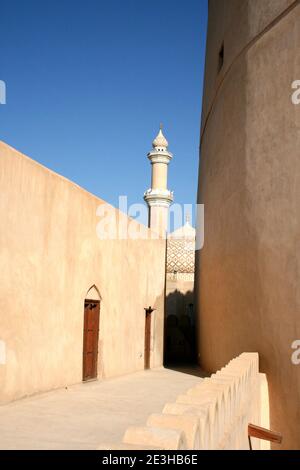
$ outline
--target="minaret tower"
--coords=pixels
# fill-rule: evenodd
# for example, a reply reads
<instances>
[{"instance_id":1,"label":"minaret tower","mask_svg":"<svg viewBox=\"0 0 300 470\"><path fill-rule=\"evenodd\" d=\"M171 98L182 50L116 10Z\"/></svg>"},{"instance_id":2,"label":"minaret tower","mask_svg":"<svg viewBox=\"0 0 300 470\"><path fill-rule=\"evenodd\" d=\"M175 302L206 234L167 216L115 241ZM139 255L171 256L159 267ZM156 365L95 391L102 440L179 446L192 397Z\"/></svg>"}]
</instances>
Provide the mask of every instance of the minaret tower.
<instances>
[{"instance_id":1,"label":"minaret tower","mask_svg":"<svg viewBox=\"0 0 300 470\"><path fill-rule=\"evenodd\" d=\"M168 224L168 213L170 204L173 202L173 193L167 189L168 164L174 156L168 151L168 142L164 136L162 130L162 126L161 124L159 132L152 144L153 150L148 153L148 158L151 162L152 168L152 176L151 187L144 195L144 199L148 205L149 209L149 228L150 228L161 236L165 237L166 235Z\"/></svg>"}]
</instances>

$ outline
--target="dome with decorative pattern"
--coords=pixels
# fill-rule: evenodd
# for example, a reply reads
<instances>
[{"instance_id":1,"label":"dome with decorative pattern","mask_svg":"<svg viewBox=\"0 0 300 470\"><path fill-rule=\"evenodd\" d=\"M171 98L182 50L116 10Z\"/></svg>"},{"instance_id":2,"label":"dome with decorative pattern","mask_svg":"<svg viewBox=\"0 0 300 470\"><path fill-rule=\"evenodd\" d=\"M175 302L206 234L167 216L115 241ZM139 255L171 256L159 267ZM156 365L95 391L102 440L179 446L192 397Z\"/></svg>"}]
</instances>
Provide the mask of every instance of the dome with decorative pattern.
<instances>
[{"instance_id":1,"label":"dome with decorative pattern","mask_svg":"<svg viewBox=\"0 0 300 470\"><path fill-rule=\"evenodd\" d=\"M167 245L167 273L194 273L195 269L195 243L196 233L195 229L191 226L188 220L185 225L176 230L168 236Z\"/></svg>"}]
</instances>

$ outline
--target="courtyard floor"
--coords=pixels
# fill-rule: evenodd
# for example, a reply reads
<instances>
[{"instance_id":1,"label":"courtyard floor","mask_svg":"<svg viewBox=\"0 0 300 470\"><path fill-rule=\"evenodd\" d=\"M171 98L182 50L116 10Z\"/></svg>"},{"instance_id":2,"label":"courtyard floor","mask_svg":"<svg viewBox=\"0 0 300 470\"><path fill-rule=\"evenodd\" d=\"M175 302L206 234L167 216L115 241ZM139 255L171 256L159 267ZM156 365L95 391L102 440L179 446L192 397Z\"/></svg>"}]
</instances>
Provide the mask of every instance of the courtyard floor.
<instances>
[{"instance_id":1,"label":"courtyard floor","mask_svg":"<svg viewBox=\"0 0 300 470\"><path fill-rule=\"evenodd\" d=\"M130 375L108 380L91 382L77 385L28 398L0 407L0 449L95 449L101 444L111 444L121 442L125 429L131 425L145 425L148 416L152 413L160 413L166 403L175 401L177 396L201 381L199 369L188 369L174 370L161 368L153 370L140 372Z\"/></svg>"}]
</instances>

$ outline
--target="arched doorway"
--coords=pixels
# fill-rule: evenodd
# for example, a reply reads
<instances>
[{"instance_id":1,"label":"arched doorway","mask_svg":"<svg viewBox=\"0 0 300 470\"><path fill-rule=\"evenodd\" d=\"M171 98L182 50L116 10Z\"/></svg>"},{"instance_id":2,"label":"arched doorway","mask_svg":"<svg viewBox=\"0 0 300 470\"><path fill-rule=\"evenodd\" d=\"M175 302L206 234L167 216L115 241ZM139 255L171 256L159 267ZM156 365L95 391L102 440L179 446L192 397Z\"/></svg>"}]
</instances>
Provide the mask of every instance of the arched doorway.
<instances>
[{"instance_id":1,"label":"arched doorway","mask_svg":"<svg viewBox=\"0 0 300 470\"><path fill-rule=\"evenodd\" d=\"M99 336L100 314L100 304L101 298L98 289L94 285L87 293L84 303L84 322L83 345L83 381L93 380L97 378L98 372L98 350Z\"/></svg>"}]
</instances>

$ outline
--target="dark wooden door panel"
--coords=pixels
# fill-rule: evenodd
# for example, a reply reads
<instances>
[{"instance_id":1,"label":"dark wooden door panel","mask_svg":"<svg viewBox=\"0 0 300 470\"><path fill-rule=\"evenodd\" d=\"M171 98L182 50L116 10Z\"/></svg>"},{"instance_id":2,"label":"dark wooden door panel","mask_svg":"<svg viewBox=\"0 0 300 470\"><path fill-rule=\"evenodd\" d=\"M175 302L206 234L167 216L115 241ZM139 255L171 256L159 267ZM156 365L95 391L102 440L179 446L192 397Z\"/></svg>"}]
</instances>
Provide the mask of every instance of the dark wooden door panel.
<instances>
[{"instance_id":1,"label":"dark wooden door panel","mask_svg":"<svg viewBox=\"0 0 300 470\"><path fill-rule=\"evenodd\" d=\"M84 328L83 351L83 379L84 381L93 379L97 377L98 348L99 334L99 327L100 305L100 301L85 301L84 322Z\"/></svg>"},{"instance_id":2,"label":"dark wooden door panel","mask_svg":"<svg viewBox=\"0 0 300 470\"><path fill-rule=\"evenodd\" d=\"M95 331L93 330L86 330L86 353L92 353L94 352L95 336Z\"/></svg>"},{"instance_id":3,"label":"dark wooden door panel","mask_svg":"<svg viewBox=\"0 0 300 470\"><path fill-rule=\"evenodd\" d=\"M93 361L94 363L93 355L92 353L88 353L86 356L85 361L85 369L84 380L86 380L93 377Z\"/></svg>"}]
</instances>

